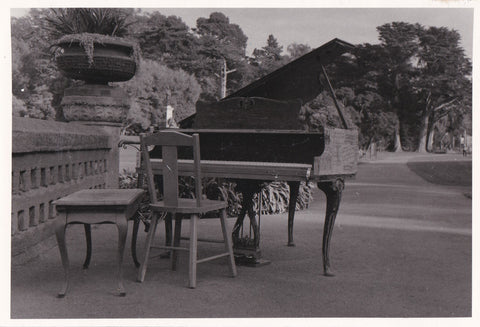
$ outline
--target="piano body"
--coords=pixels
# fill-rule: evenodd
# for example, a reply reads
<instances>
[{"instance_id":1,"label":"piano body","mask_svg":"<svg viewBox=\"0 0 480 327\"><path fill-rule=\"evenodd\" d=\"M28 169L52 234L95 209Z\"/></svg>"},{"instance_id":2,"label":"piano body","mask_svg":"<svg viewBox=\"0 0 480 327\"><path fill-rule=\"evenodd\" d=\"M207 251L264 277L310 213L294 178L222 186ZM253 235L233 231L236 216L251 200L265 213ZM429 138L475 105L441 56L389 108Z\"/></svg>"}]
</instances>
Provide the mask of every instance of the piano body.
<instances>
[{"instance_id":1,"label":"piano body","mask_svg":"<svg viewBox=\"0 0 480 327\"><path fill-rule=\"evenodd\" d=\"M324 126L321 131L304 131L299 120L299 114L302 104L314 99L324 88L326 81L331 89L324 67L353 46L341 40L335 39L329 42L217 102L211 103L198 102L195 114L180 122L180 133L199 133L202 164L202 174L207 177L218 177L234 179L238 189L243 195L242 211L238 218L233 231L234 247L240 247L238 232L247 213L254 231L254 247L258 250L260 237L253 210L253 196L265 181L287 181L290 187L290 199L288 219L288 245L293 246L293 226L296 202L301 181L314 181L326 195L327 202L322 247L324 275L329 275L329 245L344 186L344 179L356 175L358 155L358 131L349 127L335 98L334 99L344 124L343 128L332 128ZM178 174L187 175L191 172L191 165L187 159ZM154 167L154 172L161 174L161 163ZM179 158L192 158L190 153L179 154ZM151 154L155 157L155 148Z\"/></svg>"}]
</instances>

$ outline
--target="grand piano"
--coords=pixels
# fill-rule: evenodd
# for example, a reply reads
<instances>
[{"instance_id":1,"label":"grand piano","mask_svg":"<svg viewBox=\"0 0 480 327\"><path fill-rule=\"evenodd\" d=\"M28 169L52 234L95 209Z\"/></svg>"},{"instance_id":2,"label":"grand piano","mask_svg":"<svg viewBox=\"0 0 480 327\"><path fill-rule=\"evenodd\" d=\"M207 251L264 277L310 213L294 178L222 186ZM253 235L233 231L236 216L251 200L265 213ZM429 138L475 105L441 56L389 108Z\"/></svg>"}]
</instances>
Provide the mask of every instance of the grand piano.
<instances>
[{"instance_id":1,"label":"grand piano","mask_svg":"<svg viewBox=\"0 0 480 327\"><path fill-rule=\"evenodd\" d=\"M232 233L235 253L245 249L245 244L239 234L245 215L250 218L250 226L253 230L253 253L259 252L260 242L259 227L255 217L252 199L255 193L259 192L264 182L273 181L287 181L290 188L290 198L288 214L288 245L293 247L293 224L300 181L313 182L326 194L326 210L322 243L323 271L326 276L332 275L329 268L329 245L344 186L344 179L352 177L356 174L358 155L358 131L349 125L336 98L326 72L325 67L341 55L352 49L353 45L338 39L334 39L329 42L220 100L212 103L197 102L195 114L179 122L179 132L200 134L202 173L205 177L220 177L234 180L243 197L242 209L236 222ZM299 120L299 113L302 105L312 100L324 89L328 89L337 108L342 124L341 128L324 126L314 131L307 130ZM187 176L192 172L191 153L180 153L179 158L185 159L179 168L179 174ZM162 167L161 162L153 166L154 173L161 175ZM151 153L152 158L160 155L155 148Z\"/></svg>"}]
</instances>

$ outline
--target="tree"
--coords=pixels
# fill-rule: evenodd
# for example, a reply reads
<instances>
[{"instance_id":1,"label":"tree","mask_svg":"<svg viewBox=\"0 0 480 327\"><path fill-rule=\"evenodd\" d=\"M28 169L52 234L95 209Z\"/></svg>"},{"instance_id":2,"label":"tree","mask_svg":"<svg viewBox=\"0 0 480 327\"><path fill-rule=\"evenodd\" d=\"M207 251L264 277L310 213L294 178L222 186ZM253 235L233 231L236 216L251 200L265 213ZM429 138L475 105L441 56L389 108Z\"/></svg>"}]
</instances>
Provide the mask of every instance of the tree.
<instances>
[{"instance_id":1,"label":"tree","mask_svg":"<svg viewBox=\"0 0 480 327\"><path fill-rule=\"evenodd\" d=\"M269 35L265 46L260 49L254 49L253 53L253 57L251 60L251 64L256 67L256 78L264 76L270 73L284 65L288 62L288 57L282 55L283 47L279 45L277 39L273 35Z\"/></svg>"},{"instance_id":2,"label":"tree","mask_svg":"<svg viewBox=\"0 0 480 327\"><path fill-rule=\"evenodd\" d=\"M471 63L465 55L463 49L459 46L460 36L456 31L445 28L431 27L423 30L419 37L420 45L418 53L418 65L420 74L414 82L414 87L422 106L419 112L421 124L420 128L419 151L423 152L432 150L435 126L441 119L448 115L452 117L456 116L460 118L457 122L462 121L463 116L471 109L471 81L469 77L471 73Z\"/></svg>"},{"instance_id":3,"label":"tree","mask_svg":"<svg viewBox=\"0 0 480 327\"><path fill-rule=\"evenodd\" d=\"M204 71L219 78L219 91L220 97L226 96L227 90L234 90L240 88L244 83L243 76L249 76L246 58L246 53L247 37L242 30L239 25L230 23L229 18L222 13L213 11L207 19L202 17L197 19L195 31L199 37L198 39L200 43L199 52L204 59L204 63L209 69Z\"/></svg>"},{"instance_id":4,"label":"tree","mask_svg":"<svg viewBox=\"0 0 480 327\"><path fill-rule=\"evenodd\" d=\"M131 25L129 29L129 35L137 40L142 52L143 58L159 61L163 63L170 68L175 69L181 69L187 71L192 72L192 62L196 61L198 43L190 29L179 17L173 16L164 16L159 11L143 15L137 13L135 17L136 23Z\"/></svg>"},{"instance_id":5,"label":"tree","mask_svg":"<svg viewBox=\"0 0 480 327\"><path fill-rule=\"evenodd\" d=\"M366 44L357 46L353 53L353 61L347 56L336 62L333 68L335 79L353 90L356 98L352 105L361 116L359 125L362 136L375 140L382 140L398 151L403 147L423 151L432 149L435 131L447 129L462 129L463 116L468 116L471 106L471 65L459 45L459 36L457 32L442 28L426 28L420 25L400 22L394 22L377 27L381 44L375 45ZM441 122L444 126L439 129L434 126ZM367 130L369 126L376 131L371 133ZM385 133L391 128L392 133Z\"/></svg>"},{"instance_id":6,"label":"tree","mask_svg":"<svg viewBox=\"0 0 480 327\"><path fill-rule=\"evenodd\" d=\"M312 131L321 131L325 126L336 127L343 126L338 112L334 102L328 90L324 90L313 100L303 105L300 112L300 120L303 124L305 130ZM357 115L354 110L350 105L344 105L345 109L343 112L346 116L344 118L350 122L355 122L357 119ZM341 102L347 103L347 97L352 94L346 88L340 90L337 93Z\"/></svg>"},{"instance_id":7,"label":"tree","mask_svg":"<svg viewBox=\"0 0 480 327\"><path fill-rule=\"evenodd\" d=\"M174 113L174 117L177 122L185 118L195 112L195 104L199 97L201 90L200 86L194 77L181 70L173 70L155 61L147 59L141 62L139 70L133 79L124 83L119 83L119 86L126 90L131 100L131 106L128 114L127 123L130 127L128 128L138 132L148 130L150 126L159 127L165 127L166 109L168 104L175 109Z\"/></svg>"},{"instance_id":8,"label":"tree","mask_svg":"<svg viewBox=\"0 0 480 327\"><path fill-rule=\"evenodd\" d=\"M19 18L13 18L11 24L12 35L11 39L12 45L12 93L16 100L22 101L24 107L22 111L14 110L14 114L43 119L54 119L56 115L55 111L54 102L55 95L50 87L53 80L62 77L52 62L49 50L49 39L48 34L41 27L46 10L31 10L30 15Z\"/></svg>"},{"instance_id":9,"label":"tree","mask_svg":"<svg viewBox=\"0 0 480 327\"><path fill-rule=\"evenodd\" d=\"M412 139L416 143L411 146L423 152L431 149L436 122L448 112L454 110L461 116L471 105L471 82L468 77L471 73L471 65L463 50L459 45L460 36L456 31L441 27L424 27L419 24L412 24L395 22L377 27L380 34L381 46L385 57L382 61L385 65L381 93L391 101L392 106L398 114L404 140Z\"/></svg>"},{"instance_id":10,"label":"tree","mask_svg":"<svg viewBox=\"0 0 480 327\"><path fill-rule=\"evenodd\" d=\"M395 127L398 123L398 119L387 98L382 92L382 78L385 66L382 64L382 49L380 45L362 44L364 45L357 45L354 50L339 57L326 67L331 80L334 81L335 91L337 99L343 104L347 116L350 116L352 122L358 127L359 133L359 144L361 148L368 148L373 141L378 144L383 148L393 148L395 143Z\"/></svg>"},{"instance_id":11,"label":"tree","mask_svg":"<svg viewBox=\"0 0 480 327\"><path fill-rule=\"evenodd\" d=\"M290 60L293 60L302 56L305 54L306 54L312 50L310 46L306 44L303 44L293 43L289 45L288 44L287 50L288 54L289 52Z\"/></svg>"},{"instance_id":12,"label":"tree","mask_svg":"<svg viewBox=\"0 0 480 327\"><path fill-rule=\"evenodd\" d=\"M418 48L418 34L422 27L418 24L412 24L401 22L393 22L377 27L380 42L381 40L380 51L381 55L378 59L378 64L382 72L379 81L381 87L379 91L388 101L393 112L396 114L398 121L395 128L396 151L402 151L402 140L408 143L409 137L404 132L411 129L412 122L406 118L410 117L409 111L415 111L413 99L414 95L410 89L412 79L416 73L414 68L416 52ZM417 146L413 144L406 144L410 148Z\"/></svg>"},{"instance_id":13,"label":"tree","mask_svg":"<svg viewBox=\"0 0 480 327\"><path fill-rule=\"evenodd\" d=\"M245 58L245 52L247 38L239 26L235 24L231 24L228 18L223 13L214 12L207 18L198 18L196 28L190 29L179 17L173 16L166 17L159 12L147 14L137 14L136 23L130 27L130 35L138 40L145 58L159 61L172 69L180 69L194 75L202 88L201 100L218 100L222 83L220 81L222 69L226 65L225 71L235 70L235 73L228 76L228 81L226 85L228 89L237 89L243 83L242 76L249 76Z\"/></svg>"}]
</instances>

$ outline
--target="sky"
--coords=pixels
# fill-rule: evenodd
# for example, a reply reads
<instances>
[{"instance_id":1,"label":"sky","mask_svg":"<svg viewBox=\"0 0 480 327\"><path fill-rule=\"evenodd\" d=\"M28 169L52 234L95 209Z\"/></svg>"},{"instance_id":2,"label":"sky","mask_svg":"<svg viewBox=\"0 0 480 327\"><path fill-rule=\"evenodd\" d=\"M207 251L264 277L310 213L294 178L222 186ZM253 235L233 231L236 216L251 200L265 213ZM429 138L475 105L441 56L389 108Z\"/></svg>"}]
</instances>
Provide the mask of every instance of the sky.
<instances>
[{"instance_id":1,"label":"sky","mask_svg":"<svg viewBox=\"0 0 480 327\"><path fill-rule=\"evenodd\" d=\"M160 2L156 2L154 7L148 1L142 8L138 2L130 3L130 7L139 8L147 12L156 10L167 16L174 15L180 17L189 27L195 27L198 17L207 17L214 11L222 12L229 18L231 23L238 24L248 38L247 49L247 55L251 55L253 49L265 46L267 38L272 33L286 52L288 45L295 42L306 44L313 48L317 47L334 38L338 38L353 44L370 43L378 43L378 34L376 30L378 26L396 21L412 23L419 23L424 26L446 27L457 30L461 36L461 44L468 56L472 59L473 27L473 8L440 8L436 7L424 8L349 8L297 8L260 8L244 7L228 8L224 6L199 8L188 7L180 8L173 8L157 7ZM11 15L19 16L28 12L28 8L16 9L11 6Z\"/></svg>"}]
</instances>

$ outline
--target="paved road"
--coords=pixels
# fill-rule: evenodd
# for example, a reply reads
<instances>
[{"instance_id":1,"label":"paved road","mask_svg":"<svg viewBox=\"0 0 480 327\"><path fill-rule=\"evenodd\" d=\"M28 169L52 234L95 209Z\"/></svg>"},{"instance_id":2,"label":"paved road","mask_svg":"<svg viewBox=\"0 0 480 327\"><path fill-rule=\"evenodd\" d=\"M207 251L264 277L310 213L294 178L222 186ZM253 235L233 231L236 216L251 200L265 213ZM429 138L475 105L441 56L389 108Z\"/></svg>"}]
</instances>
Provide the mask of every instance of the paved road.
<instances>
[{"instance_id":1,"label":"paved road","mask_svg":"<svg viewBox=\"0 0 480 327\"><path fill-rule=\"evenodd\" d=\"M25 265L12 267L11 313L13 318L148 318L333 317L463 317L471 315L472 265L471 200L463 195L470 189L433 185L414 175L402 161L387 160L360 164L357 178L347 183L331 246L331 263L336 276L332 278L321 275L321 237L325 207L323 194L315 192L315 201L308 210L297 212L295 227L296 247L286 247L287 221L285 214L262 217L262 253L272 264L258 268L239 267L239 276L233 279L228 277L228 268L223 261L207 263L199 267L198 288L194 290L186 289L187 273L183 256L178 272L169 271L167 261L153 260L144 284L135 283L136 270L129 259L125 260L126 298L113 296L114 284L111 279L114 263L116 236L114 228L106 225L93 229L94 250L91 267L87 273L81 270L84 247L80 226L73 226L67 233L72 263L72 282L70 293L63 299L54 298L60 286L61 270L58 250L53 248L36 260ZM207 236L219 235L212 221L203 221ZM208 254L214 248L206 248L203 253Z\"/></svg>"}]
</instances>

